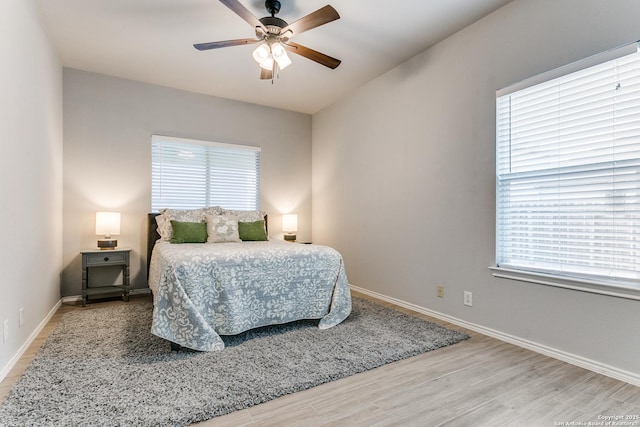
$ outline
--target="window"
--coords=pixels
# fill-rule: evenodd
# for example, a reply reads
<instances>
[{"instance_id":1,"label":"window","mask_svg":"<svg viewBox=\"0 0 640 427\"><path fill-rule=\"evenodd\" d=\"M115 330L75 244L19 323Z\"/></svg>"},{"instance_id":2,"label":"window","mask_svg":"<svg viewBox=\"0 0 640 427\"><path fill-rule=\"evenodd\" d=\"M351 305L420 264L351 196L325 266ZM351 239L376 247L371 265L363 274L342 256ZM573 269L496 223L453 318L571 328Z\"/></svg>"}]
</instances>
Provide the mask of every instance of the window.
<instances>
[{"instance_id":1,"label":"window","mask_svg":"<svg viewBox=\"0 0 640 427\"><path fill-rule=\"evenodd\" d=\"M546 75L499 92L497 98L496 195L497 267L546 274L610 285L640 288L640 54L635 44L599 57L554 71L552 77Z\"/></svg>"},{"instance_id":2,"label":"window","mask_svg":"<svg viewBox=\"0 0 640 427\"><path fill-rule=\"evenodd\" d=\"M247 146L209 142L152 135L152 211L157 211L163 208L176 208L189 209L210 206L221 206L227 209L250 210L259 210L260 148Z\"/></svg>"}]
</instances>

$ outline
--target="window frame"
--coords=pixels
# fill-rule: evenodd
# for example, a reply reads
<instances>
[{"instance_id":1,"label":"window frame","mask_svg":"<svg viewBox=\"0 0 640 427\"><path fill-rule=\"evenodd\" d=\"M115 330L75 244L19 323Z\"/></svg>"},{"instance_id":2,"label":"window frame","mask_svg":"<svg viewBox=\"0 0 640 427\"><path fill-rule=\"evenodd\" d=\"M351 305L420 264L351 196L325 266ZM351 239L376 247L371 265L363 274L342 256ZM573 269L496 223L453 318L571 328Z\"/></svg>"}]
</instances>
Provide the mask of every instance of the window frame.
<instances>
[{"instance_id":1,"label":"window frame","mask_svg":"<svg viewBox=\"0 0 640 427\"><path fill-rule=\"evenodd\" d=\"M520 267L506 266L499 266L499 247L500 239L499 218L500 208L498 173L499 167L498 136L498 98L554 79L599 65L639 51L638 42L634 42L623 46L541 74L522 81L496 92L496 231L495 265L489 267L494 277L568 289L636 300L640 300L640 280L628 280L608 279L597 276L574 274L566 275L555 271L551 272L540 269L536 270Z\"/></svg>"}]
</instances>

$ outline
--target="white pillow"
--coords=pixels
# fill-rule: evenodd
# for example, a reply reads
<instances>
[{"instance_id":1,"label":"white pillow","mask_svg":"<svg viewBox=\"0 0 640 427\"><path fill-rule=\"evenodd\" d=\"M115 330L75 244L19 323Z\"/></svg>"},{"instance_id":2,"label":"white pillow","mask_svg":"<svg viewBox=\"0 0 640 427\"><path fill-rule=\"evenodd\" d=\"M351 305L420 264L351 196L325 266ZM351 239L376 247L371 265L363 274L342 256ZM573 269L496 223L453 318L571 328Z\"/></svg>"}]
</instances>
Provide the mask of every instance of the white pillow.
<instances>
[{"instance_id":1,"label":"white pillow","mask_svg":"<svg viewBox=\"0 0 640 427\"><path fill-rule=\"evenodd\" d=\"M254 210L228 210L224 209L222 213L229 215L233 215L236 216L239 222L253 222L263 220L266 213L262 211Z\"/></svg>"},{"instance_id":2,"label":"white pillow","mask_svg":"<svg viewBox=\"0 0 640 427\"><path fill-rule=\"evenodd\" d=\"M181 209L162 209L160 215L155 218L158 225L158 232L161 236L161 240L170 241L173 233L170 220L185 222L204 222L206 214L222 214L223 210L221 207L217 206L187 210Z\"/></svg>"},{"instance_id":3,"label":"white pillow","mask_svg":"<svg viewBox=\"0 0 640 427\"><path fill-rule=\"evenodd\" d=\"M238 227L238 218L234 215L212 215L206 214L205 218L207 225L207 232L208 236L207 241L209 243L240 242Z\"/></svg>"},{"instance_id":4,"label":"white pillow","mask_svg":"<svg viewBox=\"0 0 640 427\"><path fill-rule=\"evenodd\" d=\"M164 237L165 230L164 226L165 220L163 216L162 215L158 215L154 217L157 225L157 230L161 238L161 240L163 240L165 236Z\"/></svg>"}]
</instances>

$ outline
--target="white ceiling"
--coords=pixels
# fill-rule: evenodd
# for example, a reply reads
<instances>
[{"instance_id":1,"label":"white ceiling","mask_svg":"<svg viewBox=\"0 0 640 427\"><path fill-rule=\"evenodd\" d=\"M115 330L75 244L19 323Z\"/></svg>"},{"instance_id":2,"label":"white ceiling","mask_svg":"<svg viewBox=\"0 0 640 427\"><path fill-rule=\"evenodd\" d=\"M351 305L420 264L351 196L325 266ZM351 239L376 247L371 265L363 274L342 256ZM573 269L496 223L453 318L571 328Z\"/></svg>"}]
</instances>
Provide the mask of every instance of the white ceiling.
<instances>
[{"instance_id":1,"label":"white ceiling","mask_svg":"<svg viewBox=\"0 0 640 427\"><path fill-rule=\"evenodd\" d=\"M334 102L342 96L509 2L511 0L413 0L393 1L371 0L332 0L330 4L340 13L340 19L296 36L291 40L343 61L335 71L297 55L289 55L294 63L281 73L275 84L259 79L259 68L250 55L255 46L238 46L200 52L191 46L195 43L255 37L252 27L217 0L36 0L46 28L64 66L179 89L307 113L314 113ZM277 16L290 23L326 5L329 0L281 0L282 8ZM258 18L268 15L264 7L264 0L239 0Z\"/></svg>"}]
</instances>

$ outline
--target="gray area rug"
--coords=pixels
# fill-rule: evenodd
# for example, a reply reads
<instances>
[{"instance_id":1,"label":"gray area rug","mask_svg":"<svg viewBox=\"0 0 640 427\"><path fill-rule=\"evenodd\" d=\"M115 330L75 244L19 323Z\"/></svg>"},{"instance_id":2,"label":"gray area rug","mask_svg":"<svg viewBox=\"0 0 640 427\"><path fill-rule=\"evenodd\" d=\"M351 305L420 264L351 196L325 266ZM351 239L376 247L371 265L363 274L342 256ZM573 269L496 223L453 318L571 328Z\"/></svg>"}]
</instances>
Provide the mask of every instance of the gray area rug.
<instances>
[{"instance_id":1,"label":"gray area rug","mask_svg":"<svg viewBox=\"0 0 640 427\"><path fill-rule=\"evenodd\" d=\"M317 321L302 321L280 326L267 327L223 338L227 347L223 351L203 353L189 351L171 352L168 342L149 334L152 304L131 304L67 313L42 347L34 360L0 407L0 426L94 426L98 425L173 426L186 425L245 408L279 397L464 340L469 336L355 297L352 314L344 323L324 331L317 329Z\"/></svg>"}]
</instances>

